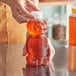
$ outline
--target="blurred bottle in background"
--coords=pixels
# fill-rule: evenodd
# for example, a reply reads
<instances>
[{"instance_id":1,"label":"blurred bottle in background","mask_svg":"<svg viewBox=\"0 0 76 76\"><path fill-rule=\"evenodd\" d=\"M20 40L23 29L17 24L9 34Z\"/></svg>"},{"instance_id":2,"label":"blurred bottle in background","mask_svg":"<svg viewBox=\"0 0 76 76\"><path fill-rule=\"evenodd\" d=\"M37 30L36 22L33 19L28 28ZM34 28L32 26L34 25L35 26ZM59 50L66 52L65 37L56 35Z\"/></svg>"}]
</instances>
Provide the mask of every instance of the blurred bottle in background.
<instances>
[{"instance_id":1,"label":"blurred bottle in background","mask_svg":"<svg viewBox=\"0 0 76 76\"><path fill-rule=\"evenodd\" d=\"M73 45L69 45L68 54L68 70L71 71L76 71L76 46Z\"/></svg>"},{"instance_id":2,"label":"blurred bottle in background","mask_svg":"<svg viewBox=\"0 0 76 76\"><path fill-rule=\"evenodd\" d=\"M69 17L69 43L68 56L68 69L71 71L76 71L76 7L73 7L72 9L72 13Z\"/></svg>"},{"instance_id":3,"label":"blurred bottle in background","mask_svg":"<svg viewBox=\"0 0 76 76\"><path fill-rule=\"evenodd\" d=\"M55 14L54 15L54 21L52 29L52 36L54 40L66 40L66 23L65 25L66 20L65 22L66 18L65 20L65 15L61 15L57 13Z\"/></svg>"},{"instance_id":4,"label":"blurred bottle in background","mask_svg":"<svg viewBox=\"0 0 76 76\"><path fill-rule=\"evenodd\" d=\"M69 18L69 44L74 45L76 45L76 34L75 36L76 32L76 7L74 8L72 8L72 14Z\"/></svg>"}]
</instances>

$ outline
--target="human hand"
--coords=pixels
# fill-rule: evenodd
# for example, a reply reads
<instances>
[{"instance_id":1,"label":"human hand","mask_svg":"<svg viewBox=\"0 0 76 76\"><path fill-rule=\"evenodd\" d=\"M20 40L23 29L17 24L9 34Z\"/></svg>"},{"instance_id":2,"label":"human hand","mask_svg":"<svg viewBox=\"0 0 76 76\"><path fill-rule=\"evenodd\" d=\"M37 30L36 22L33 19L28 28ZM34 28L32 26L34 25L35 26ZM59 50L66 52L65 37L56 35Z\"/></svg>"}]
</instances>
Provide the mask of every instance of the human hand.
<instances>
[{"instance_id":1,"label":"human hand","mask_svg":"<svg viewBox=\"0 0 76 76\"><path fill-rule=\"evenodd\" d=\"M37 2L38 4L37 0L11 0L6 3L11 7L12 12L12 16L16 19L17 22L22 23L29 21L30 19L34 19L35 18L34 15L31 14L31 11L39 11L38 5Z\"/></svg>"}]
</instances>

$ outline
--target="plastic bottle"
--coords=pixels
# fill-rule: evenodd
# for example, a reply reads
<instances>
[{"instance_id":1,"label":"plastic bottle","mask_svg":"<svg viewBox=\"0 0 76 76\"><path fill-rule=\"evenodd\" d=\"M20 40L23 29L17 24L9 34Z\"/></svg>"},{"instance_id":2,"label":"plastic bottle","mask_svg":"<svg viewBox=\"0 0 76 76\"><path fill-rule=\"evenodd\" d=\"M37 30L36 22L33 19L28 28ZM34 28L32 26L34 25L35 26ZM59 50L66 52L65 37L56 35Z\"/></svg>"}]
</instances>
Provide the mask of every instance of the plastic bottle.
<instances>
[{"instance_id":1,"label":"plastic bottle","mask_svg":"<svg viewBox=\"0 0 76 76\"><path fill-rule=\"evenodd\" d=\"M71 71L76 71L76 7L72 8L72 14L69 18L69 43L68 56L68 69Z\"/></svg>"},{"instance_id":2,"label":"plastic bottle","mask_svg":"<svg viewBox=\"0 0 76 76\"><path fill-rule=\"evenodd\" d=\"M72 8L72 14L69 18L69 44L74 45L76 45L76 8Z\"/></svg>"},{"instance_id":3,"label":"plastic bottle","mask_svg":"<svg viewBox=\"0 0 76 76\"><path fill-rule=\"evenodd\" d=\"M65 20L65 16L63 15L61 15L57 13L55 14L54 15L54 22L52 28L52 35L54 40L57 40L62 41L66 40L66 29Z\"/></svg>"},{"instance_id":4,"label":"plastic bottle","mask_svg":"<svg viewBox=\"0 0 76 76\"><path fill-rule=\"evenodd\" d=\"M27 23L27 29L29 34L27 38L25 47L26 51L25 55L26 53L26 58L27 64L34 66L42 65L46 65L49 61L49 55L50 57L49 53L48 46L47 34L46 36L47 30L47 26L46 21L42 19L43 17L43 13L40 11L33 11L32 14L35 15L36 19L32 20Z\"/></svg>"}]
</instances>

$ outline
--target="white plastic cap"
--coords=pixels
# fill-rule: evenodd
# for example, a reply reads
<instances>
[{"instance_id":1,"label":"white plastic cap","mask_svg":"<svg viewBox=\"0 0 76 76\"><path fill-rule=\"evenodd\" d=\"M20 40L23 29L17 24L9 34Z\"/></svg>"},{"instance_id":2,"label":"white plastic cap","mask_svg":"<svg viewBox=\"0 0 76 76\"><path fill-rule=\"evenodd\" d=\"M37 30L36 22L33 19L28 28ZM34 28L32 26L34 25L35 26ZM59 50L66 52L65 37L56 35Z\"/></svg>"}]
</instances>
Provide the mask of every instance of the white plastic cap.
<instances>
[{"instance_id":1,"label":"white plastic cap","mask_svg":"<svg viewBox=\"0 0 76 76\"><path fill-rule=\"evenodd\" d=\"M33 14L36 18L34 19L42 19L43 17L43 12L41 11L32 11L31 14Z\"/></svg>"}]
</instances>

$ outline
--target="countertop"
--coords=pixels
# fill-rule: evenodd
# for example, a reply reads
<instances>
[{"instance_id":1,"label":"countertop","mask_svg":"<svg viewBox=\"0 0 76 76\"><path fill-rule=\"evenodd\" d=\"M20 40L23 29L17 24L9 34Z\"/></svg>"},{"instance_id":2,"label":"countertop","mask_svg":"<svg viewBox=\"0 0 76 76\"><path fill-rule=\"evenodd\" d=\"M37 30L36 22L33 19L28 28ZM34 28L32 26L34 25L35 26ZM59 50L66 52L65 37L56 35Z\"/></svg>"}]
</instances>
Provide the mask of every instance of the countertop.
<instances>
[{"instance_id":1,"label":"countertop","mask_svg":"<svg viewBox=\"0 0 76 76\"><path fill-rule=\"evenodd\" d=\"M58 47L54 46L56 53L53 59L53 62L48 64L49 65L44 66L40 66L34 67L31 66L26 64L26 62L25 57L22 56L24 44L16 43L12 44L0 44L0 76L76 76L76 72L71 72L67 69L67 65L68 57L67 59L68 55L68 48L64 46L62 46Z\"/></svg>"}]
</instances>

